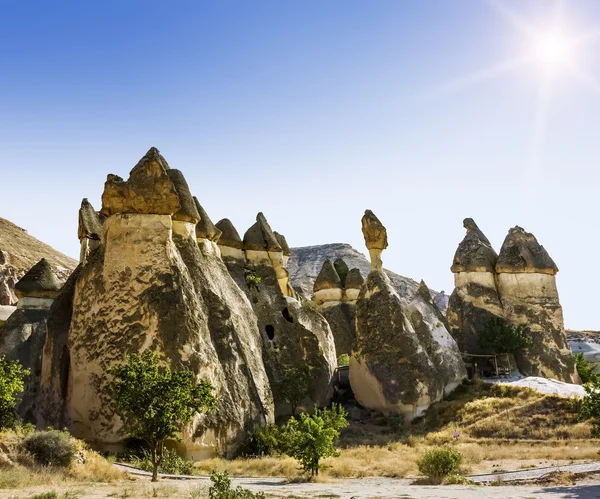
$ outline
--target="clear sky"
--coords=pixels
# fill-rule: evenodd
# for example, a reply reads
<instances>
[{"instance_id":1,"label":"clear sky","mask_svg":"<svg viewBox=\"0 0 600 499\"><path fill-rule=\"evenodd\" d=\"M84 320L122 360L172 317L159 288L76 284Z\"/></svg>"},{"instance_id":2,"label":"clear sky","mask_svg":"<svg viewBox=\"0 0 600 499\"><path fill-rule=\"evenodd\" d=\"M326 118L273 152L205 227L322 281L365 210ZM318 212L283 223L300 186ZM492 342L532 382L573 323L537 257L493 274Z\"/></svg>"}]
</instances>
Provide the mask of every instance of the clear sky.
<instances>
[{"instance_id":1,"label":"clear sky","mask_svg":"<svg viewBox=\"0 0 600 499\"><path fill-rule=\"evenodd\" d=\"M125 176L151 145L158 147L172 167L180 169L214 221L228 216L242 234L262 210L274 229L285 234L292 247L344 241L365 252L359 221L366 207L373 210L388 229L390 246L383 256L386 267L451 293L453 280L449 269L454 252L464 233L462 218L473 217L498 251L508 229L517 224L534 233L559 265L558 283L568 328L600 328L597 312L600 267L595 261L600 235L597 223L600 145L600 50L600 1L568 0L558 12L552 0L426 0L170 1L136 0L70 1L0 0L0 214L71 257L78 256L77 213L81 199L87 196L97 209L107 173Z\"/></svg>"}]
</instances>

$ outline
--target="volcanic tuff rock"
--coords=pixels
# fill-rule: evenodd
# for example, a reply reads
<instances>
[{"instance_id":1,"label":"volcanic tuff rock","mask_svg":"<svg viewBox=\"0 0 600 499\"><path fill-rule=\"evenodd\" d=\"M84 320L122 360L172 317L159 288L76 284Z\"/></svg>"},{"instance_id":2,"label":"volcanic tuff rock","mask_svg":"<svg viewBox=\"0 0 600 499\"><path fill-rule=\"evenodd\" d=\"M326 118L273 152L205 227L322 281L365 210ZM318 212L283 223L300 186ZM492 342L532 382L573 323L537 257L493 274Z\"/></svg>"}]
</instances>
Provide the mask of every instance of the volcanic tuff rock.
<instances>
[{"instance_id":1,"label":"volcanic tuff rock","mask_svg":"<svg viewBox=\"0 0 600 499\"><path fill-rule=\"evenodd\" d=\"M207 239L213 242L218 242L223 232L215 226L210 218L204 209L200 204L197 198L194 195L193 199L200 217L200 221L196 224L196 235L197 239L202 238Z\"/></svg>"},{"instance_id":2,"label":"volcanic tuff rock","mask_svg":"<svg viewBox=\"0 0 600 499\"><path fill-rule=\"evenodd\" d=\"M382 270L381 252L388 247L387 234L385 228L371 210L366 210L362 220L362 230L364 237L366 246L370 253L371 265L371 270Z\"/></svg>"},{"instance_id":3,"label":"volcanic tuff rock","mask_svg":"<svg viewBox=\"0 0 600 499\"><path fill-rule=\"evenodd\" d=\"M103 196L103 212L108 214L101 243L80 266L67 283L51 309L43 360L40 404L42 408L38 427L67 425L74 435L104 446L118 445L125 439L112 402L104 390L108 379L105 374L110 367L123 361L125 354L152 348L172 367L189 369L212 382L219 400L219 409L215 413L199 416L184 430L182 446L190 458L213 455L219 450L228 455L232 454L248 429L273 420L272 394L260 355L261 339L250 303L233 280L218 255L203 251L196 241L194 210L186 199L189 190L182 176L169 177L165 160L154 147L134 168L126 182L109 175Z\"/></svg>"}]
</instances>

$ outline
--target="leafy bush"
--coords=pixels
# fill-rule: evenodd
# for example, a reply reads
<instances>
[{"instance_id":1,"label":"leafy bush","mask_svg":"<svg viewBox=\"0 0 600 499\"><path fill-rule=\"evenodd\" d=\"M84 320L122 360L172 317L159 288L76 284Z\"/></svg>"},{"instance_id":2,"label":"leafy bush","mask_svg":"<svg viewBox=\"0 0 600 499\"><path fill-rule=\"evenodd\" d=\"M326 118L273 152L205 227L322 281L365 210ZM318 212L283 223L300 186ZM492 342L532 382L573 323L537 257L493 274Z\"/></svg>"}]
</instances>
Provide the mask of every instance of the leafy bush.
<instances>
[{"instance_id":1,"label":"leafy bush","mask_svg":"<svg viewBox=\"0 0 600 499\"><path fill-rule=\"evenodd\" d=\"M463 460L463 456L461 452L449 446L441 446L428 451L418 460L417 465L420 472L428 477L431 482L438 484L442 482L446 476L458 474Z\"/></svg>"},{"instance_id":2,"label":"leafy bush","mask_svg":"<svg viewBox=\"0 0 600 499\"><path fill-rule=\"evenodd\" d=\"M69 467L75 456L76 448L74 443L67 431L49 430L35 433L28 437L24 442L25 449L32 455L36 463L44 466L61 467Z\"/></svg>"},{"instance_id":3,"label":"leafy bush","mask_svg":"<svg viewBox=\"0 0 600 499\"><path fill-rule=\"evenodd\" d=\"M17 361L8 361L3 354L0 358L0 429L5 428L11 428L15 425L17 418L14 409L17 401L16 395L24 391L24 378L31 372L25 368Z\"/></svg>"},{"instance_id":4,"label":"leafy bush","mask_svg":"<svg viewBox=\"0 0 600 499\"><path fill-rule=\"evenodd\" d=\"M158 470L159 473L178 475L191 475L193 472L193 464L192 462L181 457L174 451L169 449L164 449L162 459L159 465ZM130 460L131 464L145 471L153 471L153 465L150 453L145 449L141 458L136 458L134 457Z\"/></svg>"},{"instance_id":5,"label":"leafy bush","mask_svg":"<svg viewBox=\"0 0 600 499\"><path fill-rule=\"evenodd\" d=\"M293 367L285 370L280 381L276 386L279 396L289 403L291 404L292 416L295 416L299 404L308 396L309 390L309 383L310 377L307 369L303 367Z\"/></svg>"},{"instance_id":6,"label":"leafy bush","mask_svg":"<svg viewBox=\"0 0 600 499\"><path fill-rule=\"evenodd\" d=\"M532 345L532 340L529 328L521 326L515 326L511 324L504 319L497 317L490 320L484 328L479 334L479 345L490 353L497 354L506 353L515 354Z\"/></svg>"},{"instance_id":7,"label":"leafy bush","mask_svg":"<svg viewBox=\"0 0 600 499\"><path fill-rule=\"evenodd\" d=\"M248 436L242 447L240 454L249 457L264 456L268 456L282 451L282 432L280 428L273 424L269 424L256 430Z\"/></svg>"},{"instance_id":8,"label":"leafy bush","mask_svg":"<svg viewBox=\"0 0 600 499\"><path fill-rule=\"evenodd\" d=\"M591 383L595 385L600 385L600 374L595 372L589 365L587 361L584 357L583 353L578 353L575 355L576 367L577 371L583 384Z\"/></svg>"},{"instance_id":9,"label":"leafy bush","mask_svg":"<svg viewBox=\"0 0 600 499\"><path fill-rule=\"evenodd\" d=\"M312 476L319 474L320 459L338 455L334 445L339 435L340 430L348 425L346 411L339 405L333 404L332 409L315 409L313 414L302 413L299 420L292 416L287 425L283 436L286 443L285 453L299 461L304 471L310 472Z\"/></svg>"},{"instance_id":10,"label":"leafy bush","mask_svg":"<svg viewBox=\"0 0 600 499\"><path fill-rule=\"evenodd\" d=\"M337 363L338 367L342 367L349 366L350 358L351 357L347 354L341 354L337 359Z\"/></svg>"},{"instance_id":11,"label":"leafy bush","mask_svg":"<svg viewBox=\"0 0 600 499\"><path fill-rule=\"evenodd\" d=\"M580 410L580 419L584 420L591 419L593 428L592 431L592 435L595 439L600 437L600 388L592 384L588 383L584 387L586 394L581 403Z\"/></svg>"},{"instance_id":12,"label":"leafy bush","mask_svg":"<svg viewBox=\"0 0 600 499\"><path fill-rule=\"evenodd\" d=\"M213 484L209 490L209 499L265 499L265 495L261 492L257 493L252 493L250 490L239 487L232 489L230 480L227 472L221 473L215 473L217 472L211 474L210 479Z\"/></svg>"},{"instance_id":13,"label":"leafy bush","mask_svg":"<svg viewBox=\"0 0 600 499\"><path fill-rule=\"evenodd\" d=\"M253 288L258 291L259 291L259 287L262 279L251 272L247 273L246 272L245 279L247 284L249 288Z\"/></svg>"}]
</instances>

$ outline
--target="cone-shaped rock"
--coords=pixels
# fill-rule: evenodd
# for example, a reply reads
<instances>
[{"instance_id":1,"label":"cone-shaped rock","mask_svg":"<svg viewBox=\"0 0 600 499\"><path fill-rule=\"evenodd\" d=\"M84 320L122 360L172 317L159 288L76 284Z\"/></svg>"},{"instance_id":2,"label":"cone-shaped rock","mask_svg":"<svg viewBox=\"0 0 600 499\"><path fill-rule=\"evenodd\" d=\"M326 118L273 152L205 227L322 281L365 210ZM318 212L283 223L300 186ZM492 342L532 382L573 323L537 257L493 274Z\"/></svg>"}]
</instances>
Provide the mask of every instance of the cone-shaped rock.
<instances>
[{"instance_id":1,"label":"cone-shaped rock","mask_svg":"<svg viewBox=\"0 0 600 499\"><path fill-rule=\"evenodd\" d=\"M451 269L453 273L464 272L494 272L496 263L498 257L487 238L481 231L472 218L468 218L463 221L463 226L467 229L467 233L465 237L458 247L454 257Z\"/></svg>"},{"instance_id":2,"label":"cone-shaped rock","mask_svg":"<svg viewBox=\"0 0 600 499\"><path fill-rule=\"evenodd\" d=\"M256 218L256 223L249 228L245 234L243 239L245 251L260 251L281 252L282 249L273 231L267 221L262 212L259 212Z\"/></svg>"},{"instance_id":3,"label":"cone-shaped rock","mask_svg":"<svg viewBox=\"0 0 600 499\"><path fill-rule=\"evenodd\" d=\"M364 282L364 279L361 274L359 268L352 268L348 273L345 284L346 289L355 289L359 290Z\"/></svg>"},{"instance_id":4,"label":"cone-shaped rock","mask_svg":"<svg viewBox=\"0 0 600 499\"><path fill-rule=\"evenodd\" d=\"M503 273L540 273L554 275L558 272L558 268L543 246L539 244L537 240L533 234L527 232L522 228L517 226L509 230L503 244L495 267L498 274Z\"/></svg>"},{"instance_id":5,"label":"cone-shaped rock","mask_svg":"<svg viewBox=\"0 0 600 499\"><path fill-rule=\"evenodd\" d=\"M204 209L201 205L196 197L193 197L194 202L200 217L200 221L196 224L196 237L200 239L200 238L207 239L214 242L219 242L220 236L221 238L222 231L214 225L212 221ZM238 237L239 240L239 234Z\"/></svg>"},{"instance_id":6,"label":"cone-shaped rock","mask_svg":"<svg viewBox=\"0 0 600 499\"><path fill-rule=\"evenodd\" d=\"M200 221L200 216L186 180L181 171L174 169L167 169L166 172L168 176L171 180L179 197L180 206L178 211L173 214L172 218L174 220L196 224Z\"/></svg>"},{"instance_id":7,"label":"cone-shaped rock","mask_svg":"<svg viewBox=\"0 0 600 499\"><path fill-rule=\"evenodd\" d=\"M16 294L20 298L24 297L47 298L55 298L61 288L61 284L54 274L50 265L43 257L39 262L34 265L15 285Z\"/></svg>"},{"instance_id":8,"label":"cone-shaped rock","mask_svg":"<svg viewBox=\"0 0 600 499\"><path fill-rule=\"evenodd\" d=\"M314 283L313 288L315 292L326 289L342 289L342 283L340 277L337 272L335 267L330 260L326 260L323 264L320 272Z\"/></svg>"},{"instance_id":9,"label":"cone-shaped rock","mask_svg":"<svg viewBox=\"0 0 600 499\"><path fill-rule=\"evenodd\" d=\"M95 210L87 198L83 198L79 212L78 238L81 240L85 238L93 240L100 240L103 232L103 221L99 214Z\"/></svg>"},{"instance_id":10,"label":"cone-shaped rock","mask_svg":"<svg viewBox=\"0 0 600 499\"><path fill-rule=\"evenodd\" d=\"M225 218L216 223L215 227L222 232L218 242L219 245L237 249L243 249L243 242L239 234L230 220Z\"/></svg>"},{"instance_id":11,"label":"cone-shaped rock","mask_svg":"<svg viewBox=\"0 0 600 499\"><path fill-rule=\"evenodd\" d=\"M156 148L152 147L131 171L127 182L118 176L110 174L107 179L102 197L102 213L107 216L119 213L127 213L173 215L183 207L173 182L167 173L169 166Z\"/></svg>"},{"instance_id":12,"label":"cone-shaped rock","mask_svg":"<svg viewBox=\"0 0 600 499\"><path fill-rule=\"evenodd\" d=\"M342 258L339 258L334 261L334 266L336 271L340 278L342 285L342 287L345 287L346 279L349 272L349 268L345 262Z\"/></svg>"}]
</instances>

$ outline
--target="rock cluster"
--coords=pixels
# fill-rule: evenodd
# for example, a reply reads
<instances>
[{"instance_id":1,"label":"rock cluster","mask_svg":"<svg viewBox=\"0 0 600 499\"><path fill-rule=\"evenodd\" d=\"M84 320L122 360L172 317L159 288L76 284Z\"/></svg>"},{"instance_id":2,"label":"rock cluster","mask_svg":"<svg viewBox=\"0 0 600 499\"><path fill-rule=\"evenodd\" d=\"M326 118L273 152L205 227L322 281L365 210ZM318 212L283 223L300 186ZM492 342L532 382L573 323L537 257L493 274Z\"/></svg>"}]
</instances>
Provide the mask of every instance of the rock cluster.
<instances>
[{"instance_id":1,"label":"rock cluster","mask_svg":"<svg viewBox=\"0 0 600 499\"><path fill-rule=\"evenodd\" d=\"M441 399L455 388L467 375L457 346L445 327L443 317L433 303L427 287L422 283L409 305L398 294L382 269L381 254L387 244L387 237L385 228L373 213L367 209L362 221L365 241L373 259L372 269L360 291L356 307L356 337L350 362L350 383L356 399L365 407L388 413L402 414L406 419L412 419L423 413L431 403Z\"/></svg>"},{"instance_id":2,"label":"rock cluster","mask_svg":"<svg viewBox=\"0 0 600 499\"><path fill-rule=\"evenodd\" d=\"M516 356L517 366L522 373L529 376L542 376L573 383L578 381L573 358L567 342L555 278L558 268L546 251L538 242L534 236L518 226L510 229L498 256L472 219L466 219L463 223L468 232L456 251L452 267L455 279L455 289L449 300L447 316L451 331L463 351L476 354L485 353L479 343L479 334L494 317L501 317L516 325L526 326L530 329L533 345Z\"/></svg>"}]
</instances>

